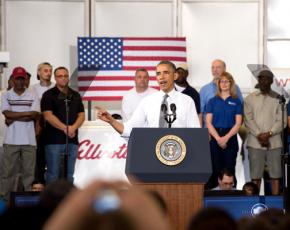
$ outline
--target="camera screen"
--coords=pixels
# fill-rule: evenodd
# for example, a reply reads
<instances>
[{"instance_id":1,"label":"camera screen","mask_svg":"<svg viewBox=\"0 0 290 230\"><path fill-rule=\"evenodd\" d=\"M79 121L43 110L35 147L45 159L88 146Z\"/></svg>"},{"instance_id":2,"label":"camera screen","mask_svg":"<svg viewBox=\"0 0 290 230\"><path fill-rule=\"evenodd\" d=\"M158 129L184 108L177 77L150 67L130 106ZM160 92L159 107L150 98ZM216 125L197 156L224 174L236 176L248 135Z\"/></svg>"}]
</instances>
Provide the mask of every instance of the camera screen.
<instances>
[{"instance_id":1,"label":"camera screen","mask_svg":"<svg viewBox=\"0 0 290 230\"><path fill-rule=\"evenodd\" d=\"M94 202L93 207L95 211L101 214L114 211L120 208L120 200L118 196L115 191L109 190L104 190L96 199Z\"/></svg>"}]
</instances>

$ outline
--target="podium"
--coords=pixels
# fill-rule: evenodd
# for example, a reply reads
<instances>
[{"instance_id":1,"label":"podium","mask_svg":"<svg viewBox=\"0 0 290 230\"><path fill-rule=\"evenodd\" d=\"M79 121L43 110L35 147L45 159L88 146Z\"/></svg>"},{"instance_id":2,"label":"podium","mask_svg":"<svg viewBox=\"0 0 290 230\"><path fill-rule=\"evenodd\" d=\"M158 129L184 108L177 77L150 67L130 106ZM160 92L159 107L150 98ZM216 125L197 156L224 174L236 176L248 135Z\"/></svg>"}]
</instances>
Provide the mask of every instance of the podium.
<instances>
[{"instance_id":1,"label":"podium","mask_svg":"<svg viewBox=\"0 0 290 230\"><path fill-rule=\"evenodd\" d=\"M186 228L193 214L203 206L203 196L204 186L211 174L211 165L208 130L203 128L134 128L131 133L128 145L128 152L126 162L126 174L128 177L132 176L138 179L139 183L133 183L133 185L146 190L152 190L156 191L162 196L166 203L168 208L170 220L174 229L182 230Z\"/></svg>"}]
</instances>

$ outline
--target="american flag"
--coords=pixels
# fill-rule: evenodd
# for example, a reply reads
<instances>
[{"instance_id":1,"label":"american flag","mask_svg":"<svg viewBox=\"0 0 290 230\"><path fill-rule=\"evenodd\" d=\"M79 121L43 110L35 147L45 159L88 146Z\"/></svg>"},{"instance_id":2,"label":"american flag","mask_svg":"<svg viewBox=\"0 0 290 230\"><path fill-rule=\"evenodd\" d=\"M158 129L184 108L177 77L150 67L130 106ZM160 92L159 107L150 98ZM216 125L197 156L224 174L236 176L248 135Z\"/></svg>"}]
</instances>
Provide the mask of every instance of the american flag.
<instances>
[{"instance_id":1,"label":"american flag","mask_svg":"<svg viewBox=\"0 0 290 230\"><path fill-rule=\"evenodd\" d=\"M166 37L146 38L142 38L100 37L78 37L78 81L79 91L84 100L111 101L121 100L124 93L134 86L134 77L136 69L141 68L145 68L149 71L150 81L149 85L158 89L155 70L158 63L163 60L168 60L177 64L186 62L186 42L185 38L170 38Z\"/></svg>"}]
</instances>

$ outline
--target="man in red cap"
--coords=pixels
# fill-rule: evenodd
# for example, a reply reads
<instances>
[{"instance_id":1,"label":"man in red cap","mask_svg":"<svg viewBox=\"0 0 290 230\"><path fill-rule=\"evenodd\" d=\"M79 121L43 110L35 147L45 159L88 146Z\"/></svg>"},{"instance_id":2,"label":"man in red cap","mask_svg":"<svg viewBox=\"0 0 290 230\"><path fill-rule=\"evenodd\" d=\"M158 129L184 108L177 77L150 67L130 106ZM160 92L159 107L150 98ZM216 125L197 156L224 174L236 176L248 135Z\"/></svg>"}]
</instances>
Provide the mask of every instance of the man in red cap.
<instances>
[{"instance_id":1,"label":"man in red cap","mask_svg":"<svg viewBox=\"0 0 290 230\"><path fill-rule=\"evenodd\" d=\"M8 201L10 192L14 190L15 184L17 181L17 175L20 173L24 190L26 191L30 190L31 184L34 179L35 157L36 144L34 122L40 110L39 101L38 97L31 91L26 89L26 81L28 77L26 70L22 67L17 67L13 69L12 75L13 83L13 88L3 94L2 99L2 106L1 110L5 117L6 121L7 129L4 141L4 151L2 159L0 163L0 173L1 185L0 195L4 200Z\"/></svg>"}]
</instances>

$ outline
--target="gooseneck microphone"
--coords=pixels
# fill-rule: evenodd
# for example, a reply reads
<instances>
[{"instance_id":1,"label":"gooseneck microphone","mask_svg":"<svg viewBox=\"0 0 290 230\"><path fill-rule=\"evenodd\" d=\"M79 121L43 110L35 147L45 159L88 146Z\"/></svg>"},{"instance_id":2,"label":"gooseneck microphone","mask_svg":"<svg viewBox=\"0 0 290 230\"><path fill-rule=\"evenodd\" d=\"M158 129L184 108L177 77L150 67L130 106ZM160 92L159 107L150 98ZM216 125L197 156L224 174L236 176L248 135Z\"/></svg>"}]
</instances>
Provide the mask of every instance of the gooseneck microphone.
<instances>
[{"instance_id":1,"label":"gooseneck microphone","mask_svg":"<svg viewBox=\"0 0 290 230\"><path fill-rule=\"evenodd\" d=\"M171 105L170 103L170 108L173 114L176 114L176 106L173 102Z\"/></svg>"},{"instance_id":2,"label":"gooseneck microphone","mask_svg":"<svg viewBox=\"0 0 290 230\"><path fill-rule=\"evenodd\" d=\"M161 110L165 115L167 112L167 106L164 102L161 106Z\"/></svg>"},{"instance_id":3,"label":"gooseneck microphone","mask_svg":"<svg viewBox=\"0 0 290 230\"><path fill-rule=\"evenodd\" d=\"M172 124L176 119L176 111L177 109L175 104L173 102L171 105L170 103L170 108L172 112L171 117L172 115L171 122Z\"/></svg>"},{"instance_id":4,"label":"gooseneck microphone","mask_svg":"<svg viewBox=\"0 0 290 230\"><path fill-rule=\"evenodd\" d=\"M172 124L176 119L176 106L173 102L169 107L170 107L171 113L167 111L168 109L166 104L162 104L161 107L161 111L163 112L165 121L168 123L168 128L171 128Z\"/></svg>"}]
</instances>

